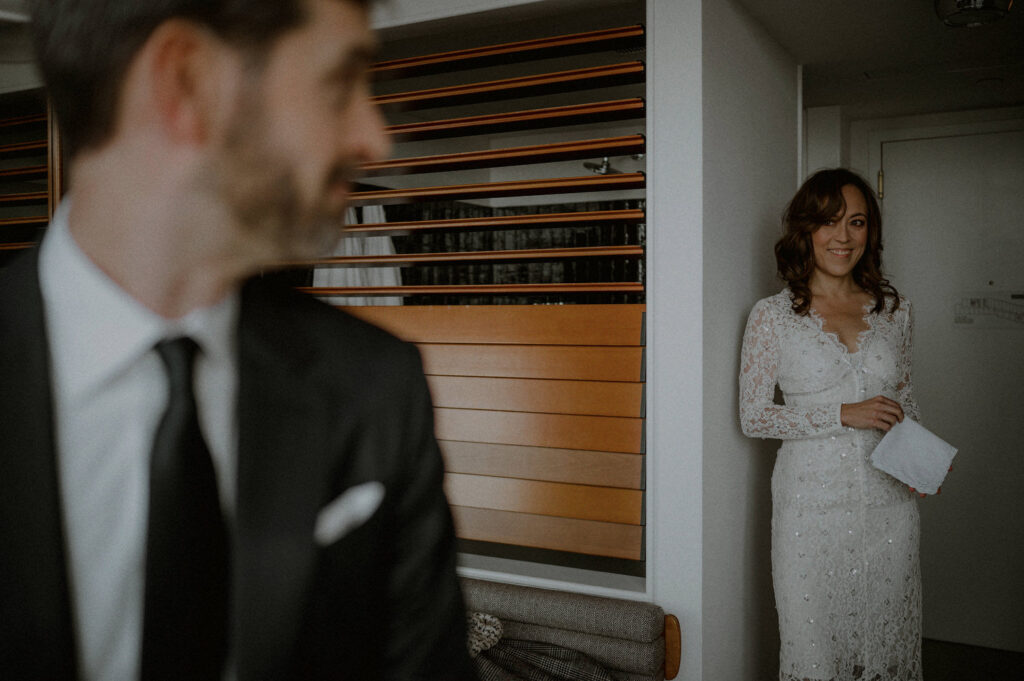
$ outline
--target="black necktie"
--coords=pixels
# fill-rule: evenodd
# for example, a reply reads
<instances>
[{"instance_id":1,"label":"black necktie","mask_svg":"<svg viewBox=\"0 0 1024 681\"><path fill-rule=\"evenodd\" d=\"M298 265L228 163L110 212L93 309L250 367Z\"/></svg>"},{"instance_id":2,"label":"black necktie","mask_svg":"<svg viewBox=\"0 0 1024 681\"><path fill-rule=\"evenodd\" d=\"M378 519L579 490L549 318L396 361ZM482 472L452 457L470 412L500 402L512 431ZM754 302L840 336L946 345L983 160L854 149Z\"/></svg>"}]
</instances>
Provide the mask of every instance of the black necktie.
<instances>
[{"instance_id":1,"label":"black necktie","mask_svg":"<svg viewBox=\"0 0 1024 681\"><path fill-rule=\"evenodd\" d=\"M158 343L156 348L167 370L170 388L168 404L157 429L150 461L150 486L146 554L144 616L141 663L141 681L171 680L180 681L221 681L227 647L229 575L229 550L227 532L221 509L211 456L200 431L192 385L192 368L198 347L192 339L184 337Z\"/></svg>"}]
</instances>

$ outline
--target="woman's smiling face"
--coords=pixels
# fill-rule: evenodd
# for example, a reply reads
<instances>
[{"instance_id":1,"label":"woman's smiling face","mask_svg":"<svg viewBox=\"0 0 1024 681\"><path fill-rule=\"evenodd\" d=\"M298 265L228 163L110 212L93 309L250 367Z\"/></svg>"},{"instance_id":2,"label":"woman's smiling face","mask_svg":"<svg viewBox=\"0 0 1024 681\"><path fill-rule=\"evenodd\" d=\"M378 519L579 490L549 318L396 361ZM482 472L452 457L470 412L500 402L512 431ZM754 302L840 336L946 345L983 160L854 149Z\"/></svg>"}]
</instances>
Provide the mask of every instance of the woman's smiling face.
<instances>
[{"instance_id":1,"label":"woman's smiling face","mask_svg":"<svg viewBox=\"0 0 1024 681\"><path fill-rule=\"evenodd\" d=\"M863 254L868 240L868 222L866 201L861 191L852 185L846 185L841 188L845 207L840 213L828 220L815 230L812 235L815 263L815 276L842 278L848 277Z\"/></svg>"}]
</instances>

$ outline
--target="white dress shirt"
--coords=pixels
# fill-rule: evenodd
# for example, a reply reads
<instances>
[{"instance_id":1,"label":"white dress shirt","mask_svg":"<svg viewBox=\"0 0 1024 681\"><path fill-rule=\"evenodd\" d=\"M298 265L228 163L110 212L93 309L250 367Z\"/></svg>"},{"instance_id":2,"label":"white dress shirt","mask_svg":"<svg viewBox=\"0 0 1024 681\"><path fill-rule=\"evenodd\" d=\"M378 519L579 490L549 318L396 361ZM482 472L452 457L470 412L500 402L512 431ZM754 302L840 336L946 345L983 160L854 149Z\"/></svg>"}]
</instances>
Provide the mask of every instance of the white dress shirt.
<instances>
[{"instance_id":1,"label":"white dress shirt","mask_svg":"<svg viewBox=\"0 0 1024 681\"><path fill-rule=\"evenodd\" d=\"M69 200L59 207L40 247L40 277L50 349L59 477L66 530L73 613L79 646L81 672L85 681L123 681L138 678L141 642L149 457L155 432L167 400L167 377L153 346L161 339L187 334L200 345L194 377L200 423L212 455L223 505L230 521L234 506L237 435L235 408L237 381L236 337L238 309L237 293L208 308L194 310L180 319L167 320L140 304L108 277L79 249L68 227Z\"/></svg>"}]
</instances>

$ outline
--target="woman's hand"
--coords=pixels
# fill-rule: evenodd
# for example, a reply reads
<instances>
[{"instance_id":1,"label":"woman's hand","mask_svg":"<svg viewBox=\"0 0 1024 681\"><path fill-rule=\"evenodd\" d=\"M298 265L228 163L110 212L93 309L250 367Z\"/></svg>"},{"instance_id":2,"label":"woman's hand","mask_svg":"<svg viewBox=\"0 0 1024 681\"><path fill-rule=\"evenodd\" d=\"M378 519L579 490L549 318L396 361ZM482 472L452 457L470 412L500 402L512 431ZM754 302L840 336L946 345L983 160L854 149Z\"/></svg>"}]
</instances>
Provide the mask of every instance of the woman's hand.
<instances>
[{"instance_id":1,"label":"woman's hand","mask_svg":"<svg viewBox=\"0 0 1024 681\"><path fill-rule=\"evenodd\" d=\"M854 403L845 403L841 405L841 422L844 426L863 429L874 428L887 433L896 423L903 421L904 415L903 410L897 402L882 395L878 395L865 401Z\"/></svg>"}]
</instances>

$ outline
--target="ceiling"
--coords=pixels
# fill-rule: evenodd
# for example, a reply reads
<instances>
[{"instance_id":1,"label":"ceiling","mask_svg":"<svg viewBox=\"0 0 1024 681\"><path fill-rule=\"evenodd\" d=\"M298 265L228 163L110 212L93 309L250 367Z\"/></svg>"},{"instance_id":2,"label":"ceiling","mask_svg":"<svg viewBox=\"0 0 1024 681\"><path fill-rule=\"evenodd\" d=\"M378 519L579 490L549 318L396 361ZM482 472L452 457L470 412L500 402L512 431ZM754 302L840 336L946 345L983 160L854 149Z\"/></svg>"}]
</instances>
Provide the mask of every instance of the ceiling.
<instances>
[{"instance_id":1,"label":"ceiling","mask_svg":"<svg viewBox=\"0 0 1024 681\"><path fill-rule=\"evenodd\" d=\"M1020 1L1000 23L974 28L948 28L935 16L933 0L737 0L804 68L804 106L841 105L852 119L1016 105L1024 105L1024 2Z\"/></svg>"}]
</instances>

